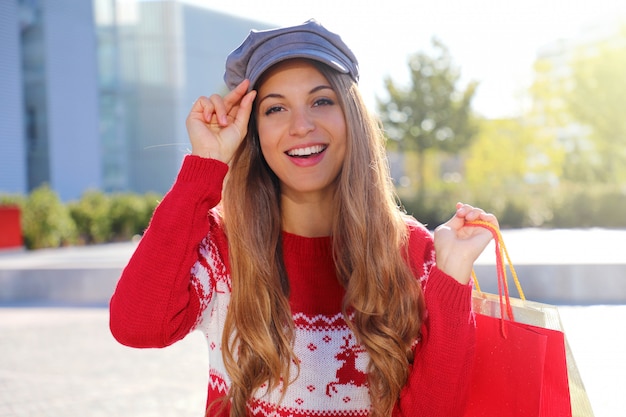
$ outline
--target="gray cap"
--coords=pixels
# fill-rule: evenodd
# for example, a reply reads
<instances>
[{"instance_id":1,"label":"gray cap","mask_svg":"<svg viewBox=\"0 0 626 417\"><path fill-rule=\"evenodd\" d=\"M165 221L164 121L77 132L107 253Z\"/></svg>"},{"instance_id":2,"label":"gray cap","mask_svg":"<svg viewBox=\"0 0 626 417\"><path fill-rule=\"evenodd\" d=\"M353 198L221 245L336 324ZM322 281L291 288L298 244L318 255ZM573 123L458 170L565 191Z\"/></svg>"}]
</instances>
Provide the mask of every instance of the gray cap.
<instances>
[{"instance_id":1,"label":"gray cap","mask_svg":"<svg viewBox=\"0 0 626 417\"><path fill-rule=\"evenodd\" d=\"M338 35L329 31L316 21L312 19L300 25L266 30L252 30L240 46L230 53L226 61L224 80L229 89L233 89L245 79L250 79L250 90L254 87L260 76L273 65L284 60L295 58L307 58L321 62L342 73L349 74L356 83L359 78L358 63L356 57Z\"/></svg>"}]
</instances>

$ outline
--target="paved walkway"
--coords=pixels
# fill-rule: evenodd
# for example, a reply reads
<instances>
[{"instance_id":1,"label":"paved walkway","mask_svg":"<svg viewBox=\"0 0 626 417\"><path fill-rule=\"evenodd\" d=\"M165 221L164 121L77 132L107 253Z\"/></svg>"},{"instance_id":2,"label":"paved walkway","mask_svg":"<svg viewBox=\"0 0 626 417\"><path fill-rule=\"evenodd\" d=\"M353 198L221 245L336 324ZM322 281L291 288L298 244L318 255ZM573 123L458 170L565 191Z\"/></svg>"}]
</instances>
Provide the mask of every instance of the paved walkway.
<instances>
[{"instance_id":1,"label":"paved walkway","mask_svg":"<svg viewBox=\"0 0 626 417\"><path fill-rule=\"evenodd\" d=\"M194 333L173 346L163 349L140 350L123 347L113 340L108 330L108 313L107 309L21 308L0 308L0 417L171 417L202 417L204 409L207 365L206 348L202 335ZM626 360L623 353L626 340L623 324L626 320L626 306L561 307L561 316L596 417L622 417L626 408Z\"/></svg>"},{"instance_id":2,"label":"paved walkway","mask_svg":"<svg viewBox=\"0 0 626 417\"><path fill-rule=\"evenodd\" d=\"M205 344L201 335L197 332L168 349L136 350L119 345L108 332L108 311L104 309L76 309L0 308L0 417L106 417L166 417L203 416L208 359L205 354Z\"/></svg>"}]
</instances>

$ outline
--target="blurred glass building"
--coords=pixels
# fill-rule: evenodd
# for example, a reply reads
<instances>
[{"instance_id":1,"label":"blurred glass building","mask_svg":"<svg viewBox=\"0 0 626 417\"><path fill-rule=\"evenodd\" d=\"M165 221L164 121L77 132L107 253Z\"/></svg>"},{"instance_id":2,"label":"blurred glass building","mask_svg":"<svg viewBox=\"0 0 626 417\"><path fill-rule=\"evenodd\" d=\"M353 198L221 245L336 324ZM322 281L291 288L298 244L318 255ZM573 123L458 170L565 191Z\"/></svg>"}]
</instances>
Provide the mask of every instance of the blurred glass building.
<instances>
[{"instance_id":1,"label":"blurred glass building","mask_svg":"<svg viewBox=\"0 0 626 417\"><path fill-rule=\"evenodd\" d=\"M0 5L0 97L0 193L26 193L46 182L65 200L77 199L87 189L93 188L107 191L166 192L173 181L183 156L189 148L185 127L185 117L196 97L226 90L222 80L225 58L242 40L251 28L263 29L271 26L175 1L105 0L1 0Z\"/></svg>"}]
</instances>

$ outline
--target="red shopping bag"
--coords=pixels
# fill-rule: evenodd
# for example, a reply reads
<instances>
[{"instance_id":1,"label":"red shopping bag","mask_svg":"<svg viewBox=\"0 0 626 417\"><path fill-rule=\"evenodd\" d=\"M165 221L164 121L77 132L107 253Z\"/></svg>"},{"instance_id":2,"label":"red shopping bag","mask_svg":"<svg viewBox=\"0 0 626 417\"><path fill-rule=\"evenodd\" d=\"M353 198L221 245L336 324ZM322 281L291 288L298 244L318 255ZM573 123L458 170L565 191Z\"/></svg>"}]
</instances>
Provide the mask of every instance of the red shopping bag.
<instances>
[{"instance_id":1,"label":"red shopping bag","mask_svg":"<svg viewBox=\"0 0 626 417\"><path fill-rule=\"evenodd\" d=\"M465 416L511 416L572 417L567 371L564 336L562 332L505 320L504 329L500 319L477 313L476 317L477 335L477 344L469 400Z\"/></svg>"},{"instance_id":2,"label":"red shopping bag","mask_svg":"<svg viewBox=\"0 0 626 417\"><path fill-rule=\"evenodd\" d=\"M501 236L496 228L488 223L474 222L474 225L488 228L494 235L496 246L496 257L499 295L494 295L475 292L474 301L476 324L476 348L468 404L464 417L571 417L572 413L566 354L566 342L563 332L515 320L511 299L509 295L503 258L506 253ZM526 308L523 293L509 260L510 266L522 300L517 300L516 312L522 311ZM535 311L532 305L537 303L528 302L531 310Z\"/></svg>"}]
</instances>

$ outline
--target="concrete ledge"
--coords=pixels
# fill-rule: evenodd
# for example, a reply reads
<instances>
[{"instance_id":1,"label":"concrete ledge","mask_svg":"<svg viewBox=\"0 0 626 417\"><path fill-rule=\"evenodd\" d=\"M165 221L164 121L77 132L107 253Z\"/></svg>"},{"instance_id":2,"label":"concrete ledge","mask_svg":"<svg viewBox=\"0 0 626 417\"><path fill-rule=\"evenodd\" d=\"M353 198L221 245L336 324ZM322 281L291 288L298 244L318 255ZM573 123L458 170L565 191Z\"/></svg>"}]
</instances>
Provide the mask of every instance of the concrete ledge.
<instances>
[{"instance_id":1,"label":"concrete ledge","mask_svg":"<svg viewBox=\"0 0 626 417\"><path fill-rule=\"evenodd\" d=\"M82 268L74 269L38 269L0 270L0 304L8 305L21 304L30 305L34 304L76 306L107 306L121 272L121 268L100 268L96 269Z\"/></svg>"},{"instance_id":2,"label":"concrete ledge","mask_svg":"<svg viewBox=\"0 0 626 417\"><path fill-rule=\"evenodd\" d=\"M509 253L528 299L553 304L587 305L592 304L626 304L626 230L607 230L603 229L567 230L519 229L502 232ZM94 246L28 251L0 252L0 305L30 304L57 305L107 305L123 268L127 263L136 247L136 241ZM494 247L492 243L476 262L475 268L483 291L497 294ZM517 294L509 274L509 284L512 296Z\"/></svg>"},{"instance_id":3,"label":"concrete ledge","mask_svg":"<svg viewBox=\"0 0 626 417\"><path fill-rule=\"evenodd\" d=\"M527 299L550 304L576 304L580 305L599 304L626 304L626 264L586 264L564 265L532 265L524 264L514 266L520 280L522 288ZM474 267L482 291L498 294L495 265L478 264ZM519 297L510 273L507 270L509 289L511 296Z\"/></svg>"},{"instance_id":4,"label":"concrete ledge","mask_svg":"<svg viewBox=\"0 0 626 417\"><path fill-rule=\"evenodd\" d=\"M137 242L125 242L102 245L26 251L0 252L0 305L55 305L78 306L107 306L123 268L136 248Z\"/></svg>"},{"instance_id":5,"label":"concrete ledge","mask_svg":"<svg viewBox=\"0 0 626 417\"><path fill-rule=\"evenodd\" d=\"M68 305L81 305L106 306L109 301L121 272L121 268L75 269L66 269L0 270L0 304L6 305L21 304ZM586 305L593 304L626 304L626 265L522 265L516 267L525 295L530 300L552 304ZM498 292L494 265L477 265L475 269L482 291L492 293ZM517 292L509 273L509 286L511 295L517 297Z\"/></svg>"}]
</instances>

